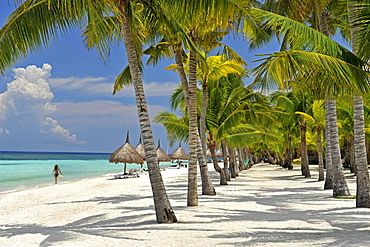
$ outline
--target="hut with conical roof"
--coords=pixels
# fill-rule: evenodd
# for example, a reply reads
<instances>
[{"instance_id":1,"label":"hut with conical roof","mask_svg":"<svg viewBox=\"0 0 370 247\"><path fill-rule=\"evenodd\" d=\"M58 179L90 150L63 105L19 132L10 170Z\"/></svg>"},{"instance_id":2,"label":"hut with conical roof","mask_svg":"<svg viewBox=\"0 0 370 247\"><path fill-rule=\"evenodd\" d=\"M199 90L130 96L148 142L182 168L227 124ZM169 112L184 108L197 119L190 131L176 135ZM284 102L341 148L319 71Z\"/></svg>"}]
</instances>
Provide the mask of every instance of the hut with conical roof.
<instances>
[{"instance_id":1,"label":"hut with conical roof","mask_svg":"<svg viewBox=\"0 0 370 247\"><path fill-rule=\"evenodd\" d=\"M139 142L137 146L136 145L135 149L140 155L143 159L145 161L146 159L144 145L143 146L141 139L141 135L139 141ZM141 165L141 169L143 166L144 165Z\"/></svg>"},{"instance_id":2,"label":"hut with conical roof","mask_svg":"<svg viewBox=\"0 0 370 247\"><path fill-rule=\"evenodd\" d=\"M223 154L221 149L217 150L215 153L216 157L223 157Z\"/></svg>"},{"instance_id":3,"label":"hut with conical roof","mask_svg":"<svg viewBox=\"0 0 370 247\"><path fill-rule=\"evenodd\" d=\"M170 154L170 158L174 160L188 160L189 158L185 151L182 149L181 144L177 149Z\"/></svg>"},{"instance_id":4,"label":"hut with conical roof","mask_svg":"<svg viewBox=\"0 0 370 247\"><path fill-rule=\"evenodd\" d=\"M129 138L129 132L127 132L126 143L113 152L110 157L109 160L110 163L124 163L124 174L126 174L126 164L129 163L143 164L144 160L141 156L131 144L130 145Z\"/></svg>"},{"instance_id":5,"label":"hut with conical roof","mask_svg":"<svg viewBox=\"0 0 370 247\"><path fill-rule=\"evenodd\" d=\"M158 158L158 162L166 162L171 161L170 155L169 157L168 155L160 146L160 140L158 140L158 146L156 150L157 158Z\"/></svg>"}]
</instances>

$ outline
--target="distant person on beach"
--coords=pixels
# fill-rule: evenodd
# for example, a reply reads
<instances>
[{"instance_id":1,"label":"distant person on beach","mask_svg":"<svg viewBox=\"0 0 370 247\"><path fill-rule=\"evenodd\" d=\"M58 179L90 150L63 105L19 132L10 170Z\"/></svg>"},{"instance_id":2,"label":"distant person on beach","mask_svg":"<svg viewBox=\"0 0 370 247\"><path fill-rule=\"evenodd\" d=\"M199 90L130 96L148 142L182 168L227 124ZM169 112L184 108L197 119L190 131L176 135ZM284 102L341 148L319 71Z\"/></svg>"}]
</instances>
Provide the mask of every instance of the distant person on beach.
<instances>
[{"instance_id":1,"label":"distant person on beach","mask_svg":"<svg viewBox=\"0 0 370 247\"><path fill-rule=\"evenodd\" d=\"M60 173L61 176L62 174L62 173L59 167L57 166L59 165L55 165L53 171L54 176L55 184L57 184L57 179Z\"/></svg>"}]
</instances>

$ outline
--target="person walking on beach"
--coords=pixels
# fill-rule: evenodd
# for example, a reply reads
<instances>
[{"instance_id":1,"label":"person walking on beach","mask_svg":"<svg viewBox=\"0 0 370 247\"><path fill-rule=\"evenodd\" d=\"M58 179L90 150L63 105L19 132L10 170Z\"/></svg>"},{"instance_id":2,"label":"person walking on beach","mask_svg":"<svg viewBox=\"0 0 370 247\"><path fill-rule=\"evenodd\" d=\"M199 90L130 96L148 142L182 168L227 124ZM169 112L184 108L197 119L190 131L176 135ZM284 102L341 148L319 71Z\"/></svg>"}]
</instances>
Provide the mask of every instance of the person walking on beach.
<instances>
[{"instance_id":1,"label":"person walking on beach","mask_svg":"<svg viewBox=\"0 0 370 247\"><path fill-rule=\"evenodd\" d=\"M57 166L59 165L55 165L53 171L54 176L55 184L57 184L57 179L60 173L61 176L62 174L62 173L59 167Z\"/></svg>"}]
</instances>

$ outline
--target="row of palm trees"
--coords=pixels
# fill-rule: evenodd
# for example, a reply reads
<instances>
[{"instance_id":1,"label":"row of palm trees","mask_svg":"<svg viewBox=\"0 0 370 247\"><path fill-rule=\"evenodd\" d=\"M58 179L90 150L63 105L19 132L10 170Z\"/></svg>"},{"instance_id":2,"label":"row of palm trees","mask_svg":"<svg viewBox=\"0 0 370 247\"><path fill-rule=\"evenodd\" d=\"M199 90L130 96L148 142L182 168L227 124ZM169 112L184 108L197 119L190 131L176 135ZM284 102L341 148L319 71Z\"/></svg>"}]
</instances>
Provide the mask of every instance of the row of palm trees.
<instances>
[{"instance_id":1,"label":"row of palm trees","mask_svg":"<svg viewBox=\"0 0 370 247\"><path fill-rule=\"evenodd\" d=\"M13 64L28 54L50 45L51 41L66 34L74 27L80 28L87 48L96 48L104 61L108 58L111 48L124 42L128 65L117 78L114 87L115 92L132 83L134 87L142 138L144 143L155 207L158 222L176 222L177 220L167 196L159 169L142 80L144 54L150 54L149 63L155 64L162 55L174 58L181 83L183 96L183 116L188 118L189 174L187 206L198 205L197 182L197 161L199 161L202 180L202 194L215 195L215 190L211 182L205 159L205 142L227 144L234 146L259 141L260 149L268 150L266 145L278 136L267 131L275 122L289 117L282 113L273 117L268 112L272 105L278 112L280 106L259 102L264 96L243 87L223 86L240 82L231 78L212 75L212 68L207 61L208 55L218 47L223 53L222 62L232 59L242 65L242 59L229 48L221 43L223 36L240 33L254 47L262 46L275 35L282 43L281 51L268 55L254 71L256 80L252 86L262 89L271 88L297 92L320 99L326 99L326 169L333 167L334 195L345 195L349 193L341 171L335 98L353 92L357 97L356 103L355 126L359 129L364 129L361 119L361 95L368 90L368 62L369 52L358 45L367 43L368 7L366 1L339 1L314 0L296 1L267 1L223 0L54 0L14 0L19 6L0 30L0 70L3 74ZM327 37L337 29L347 38L351 38L354 49L353 53ZM358 178L368 184L368 174L364 170L366 164L361 161L361 155L355 155L356 161L362 163L357 168ZM197 82L202 82L203 93L202 108L198 126ZM224 94L232 95L220 107L206 102L215 102L214 98ZM302 116L300 123L302 150L305 151L304 143L307 126ZM236 108L224 109L224 115L208 115L217 108L235 104ZM284 126L289 146L295 126ZM355 143L364 143L365 138L356 129L354 137ZM304 176L310 176L306 156L302 159ZM226 74L242 75L235 66L233 71L229 70ZM235 121L244 117L244 121L234 126ZM213 86L210 80L218 81L218 86ZM364 147L364 144L355 144L355 147ZM367 196L365 191L358 199ZM255 119L253 126L248 119ZM234 103L241 100L244 104Z\"/></svg>"}]
</instances>

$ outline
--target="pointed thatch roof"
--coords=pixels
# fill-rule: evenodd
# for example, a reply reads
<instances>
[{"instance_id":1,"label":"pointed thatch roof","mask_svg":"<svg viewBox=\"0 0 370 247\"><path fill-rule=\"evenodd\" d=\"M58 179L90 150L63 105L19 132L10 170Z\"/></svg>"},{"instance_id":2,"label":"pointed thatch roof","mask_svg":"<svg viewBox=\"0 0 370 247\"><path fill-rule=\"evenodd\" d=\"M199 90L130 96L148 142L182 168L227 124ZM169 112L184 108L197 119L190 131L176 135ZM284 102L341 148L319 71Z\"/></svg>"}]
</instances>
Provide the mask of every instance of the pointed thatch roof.
<instances>
[{"instance_id":1,"label":"pointed thatch roof","mask_svg":"<svg viewBox=\"0 0 370 247\"><path fill-rule=\"evenodd\" d=\"M158 159L159 162L166 162L171 161L170 155L169 157L168 155L164 150L160 148L160 139L158 142L158 146L156 150L156 152Z\"/></svg>"},{"instance_id":2,"label":"pointed thatch roof","mask_svg":"<svg viewBox=\"0 0 370 247\"><path fill-rule=\"evenodd\" d=\"M216 157L223 157L222 151L221 150L217 150L215 153Z\"/></svg>"},{"instance_id":3,"label":"pointed thatch roof","mask_svg":"<svg viewBox=\"0 0 370 247\"><path fill-rule=\"evenodd\" d=\"M141 136L138 144L135 148L136 150L140 155L143 159L144 160L146 160L145 151L144 146L141 141Z\"/></svg>"},{"instance_id":4,"label":"pointed thatch roof","mask_svg":"<svg viewBox=\"0 0 370 247\"><path fill-rule=\"evenodd\" d=\"M127 134L126 143L119 148L110 155L109 162L112 163L130 163L143 164L144 162L143 158L140 155L136 150L129 142L129 132L127 132Z\"/></svg>"},{"instance_id":5,"label":"pointed thatch roof","mask_svg":"<svg viewBox=\"0 0 370 247\"><path fill-rule=\"evenodd\" d=\"M179 160L188 160L189 158L188 156L182 148L181 145L177 148L177 149L170 154L170 158L176 160L176 159Z\"/></svg>"}]
</instances>

